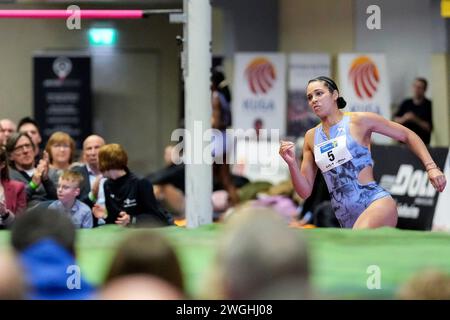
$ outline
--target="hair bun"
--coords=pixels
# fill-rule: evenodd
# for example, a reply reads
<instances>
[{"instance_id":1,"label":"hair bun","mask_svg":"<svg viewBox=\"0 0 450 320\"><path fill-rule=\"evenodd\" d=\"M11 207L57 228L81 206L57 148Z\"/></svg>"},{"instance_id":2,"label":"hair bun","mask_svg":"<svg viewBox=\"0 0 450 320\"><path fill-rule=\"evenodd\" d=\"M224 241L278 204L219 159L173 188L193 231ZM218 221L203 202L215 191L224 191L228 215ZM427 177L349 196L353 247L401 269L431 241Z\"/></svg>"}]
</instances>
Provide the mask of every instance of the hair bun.
<instances>
[{"instance_id":1,"label":"hair bun","mask_svg":"<svg viewBox=\"0 0 450 320\"><path fill-rule=\"evenodd\" d=\"M337 102L336 100L338 108L341 109L345 108L345 107L347 104L344 98L342 97L338 97Z\"/></svg>"}]
</instances>

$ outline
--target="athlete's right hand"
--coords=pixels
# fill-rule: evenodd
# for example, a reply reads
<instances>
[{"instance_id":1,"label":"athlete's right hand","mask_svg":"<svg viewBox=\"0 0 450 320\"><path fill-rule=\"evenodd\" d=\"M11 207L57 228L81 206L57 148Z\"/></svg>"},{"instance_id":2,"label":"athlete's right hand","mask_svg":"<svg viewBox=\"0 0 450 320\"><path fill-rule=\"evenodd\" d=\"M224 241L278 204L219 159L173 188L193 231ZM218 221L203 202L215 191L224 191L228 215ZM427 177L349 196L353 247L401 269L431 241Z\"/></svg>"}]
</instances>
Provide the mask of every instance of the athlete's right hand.
<instances>
[{"instance_id":1,"label":"athlete's right hand","mask_svg":"<svg viewBox=\"0 0 450 320\"><path fill-rule=\"evenodd\" d=\"M279 153L281 157L285 160L288 165L294 165L298 162L297 161L295 154L295 145L293 142L280 140L280 144Z\"/></svg>"}]
</instances>

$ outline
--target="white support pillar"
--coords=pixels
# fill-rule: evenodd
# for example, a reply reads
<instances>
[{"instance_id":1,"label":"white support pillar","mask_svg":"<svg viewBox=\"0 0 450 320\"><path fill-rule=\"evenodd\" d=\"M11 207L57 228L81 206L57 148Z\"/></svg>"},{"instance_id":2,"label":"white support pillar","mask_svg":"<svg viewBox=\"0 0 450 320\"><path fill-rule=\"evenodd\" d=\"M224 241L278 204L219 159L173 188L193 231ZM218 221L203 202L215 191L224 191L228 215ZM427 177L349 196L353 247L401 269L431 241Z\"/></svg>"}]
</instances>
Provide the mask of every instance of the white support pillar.
<instances>
[{"instance_id":1,"label":"white support pillar","mask_svg":"<svg viewBox=\"0 0 450 320\"><path fill-rule=\"evenodd\" d=\"M211 113L210 72L212 56L211 51L211 6L209 0L184 0L184 10L187 20L184 26L184 53L182 62L185 82L185 127L190 137L191 142L185 140L185 159L189 159L191 163L186 163L186 208L187 228L193 228L212 222L212 204L211 200L212 188L212 168L210 164L206 164L203 158L203 151L209 142L203 142L203 132L211 127ZM198 130L201 123L202 130Z\"/></svg>"}]
</instances>

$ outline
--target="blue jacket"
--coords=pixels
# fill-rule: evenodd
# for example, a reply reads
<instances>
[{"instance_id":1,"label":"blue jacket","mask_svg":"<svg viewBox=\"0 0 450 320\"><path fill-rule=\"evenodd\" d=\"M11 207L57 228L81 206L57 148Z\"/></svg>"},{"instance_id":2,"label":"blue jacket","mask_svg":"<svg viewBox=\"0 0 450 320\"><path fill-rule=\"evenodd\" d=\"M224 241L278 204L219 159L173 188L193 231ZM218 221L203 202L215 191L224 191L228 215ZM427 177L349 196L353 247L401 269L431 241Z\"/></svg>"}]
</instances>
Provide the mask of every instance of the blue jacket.
<instances>
[{"instance_id":1,"label":"blue jacket","mask_svg":"<svg viewBox=\"0 0 450 320\"><path fill-rule=\"evenodd\" d=\"M92 297L94 293L94 287L81 277L80 269L76 262L75 258L64 248L52 239L47 238L37 242L21 252L19 257L23 267L25 275L25 279L29 287L28 299L58 300L64 300L68 299L73 300L88 299Z\"/></svg>"}]
</instances>

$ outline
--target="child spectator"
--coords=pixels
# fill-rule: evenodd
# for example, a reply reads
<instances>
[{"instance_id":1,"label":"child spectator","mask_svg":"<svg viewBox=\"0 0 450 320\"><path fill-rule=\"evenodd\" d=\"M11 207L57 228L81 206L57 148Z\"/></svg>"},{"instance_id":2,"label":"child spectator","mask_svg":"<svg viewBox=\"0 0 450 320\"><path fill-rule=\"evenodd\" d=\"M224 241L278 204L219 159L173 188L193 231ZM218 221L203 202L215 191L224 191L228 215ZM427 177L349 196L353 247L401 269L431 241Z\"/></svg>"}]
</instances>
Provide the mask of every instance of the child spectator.
<instances>
[{"instance_id":1,"label":"child spectator","mask_svg":"<svg viewBox=\"0 0 450 320\"><path fill-rule=\"evenodd\" d=\"M76 172L70 171L65 171L60 177L58 181L57 192L58 201L57 200L50 204L49 208L64 212L66 214L70 217L76 228L93 228L93 218L91 210L87 205L76 199L76 198L80 193L80 185L83 180L82 175Z\"/></svg>"}]
</instances>

